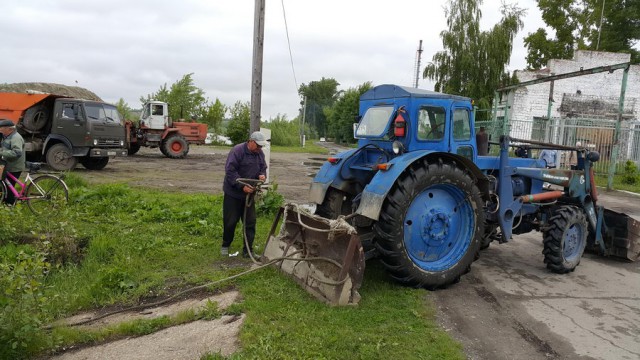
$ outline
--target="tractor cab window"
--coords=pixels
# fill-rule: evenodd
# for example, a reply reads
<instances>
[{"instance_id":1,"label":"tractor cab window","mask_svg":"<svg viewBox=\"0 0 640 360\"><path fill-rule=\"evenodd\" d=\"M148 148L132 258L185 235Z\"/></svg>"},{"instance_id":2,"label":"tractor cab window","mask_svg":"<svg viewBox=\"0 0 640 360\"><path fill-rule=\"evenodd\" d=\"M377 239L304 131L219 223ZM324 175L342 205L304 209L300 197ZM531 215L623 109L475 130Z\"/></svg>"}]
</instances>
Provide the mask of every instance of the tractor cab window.
<instances>
[{"instance_id":1,"label":"tractor cab window","mask_svg":"<svg viewBox=\"0 0 640 360\"><path fill-rule=\"evenodd\" d=\"M152 115L157 115L162 116L163 114L163 105L161 104L152 104L152 112L151 110Z\"/></svg>"},{"instance_id":2,"label":"tractor cab window","mask_svg":"<svg viewBox=\"0 0 640 360\"><path fill-rule=\"evenodd\" d=\"M466 109L455 109L453 116L453 134L454 140L470 140L471 134L469 111Z\"/></svg>"},{"instance_id":3,"label":"tractor cab window","mask_svg":"<svg viewBox=\"0 0 640 360\"><path fill-rule=\"evenodd\" d=\"M356 131L356 136L371 137L381 136L387 127L393 110L393 106L386 106L384 107L373 107L368 109L359 124Z\"/></svg>"},{"instance_id":4,"label":"tractor cab window","mask_svg":"<svg viewBox=\"0 0 640 360\"><path fill-rule=\"evenodd\" d=\"M143 109L143 111L141 117L142 119L146 119L147 118L150 116L150 104L146 104Z\"/></svg>"},{"instance_id":5,"label":"tractor cab window","mask_svg":"<svg viewBox=\"0 0 640 360\"><path fill-rule=\"evenodd\" d=\"M420 108L418 116L418 139L423 140L440 140L444 137L446 114L445 109L441 107L431 106L424 106Z\"/></svg>"}]
</instances>

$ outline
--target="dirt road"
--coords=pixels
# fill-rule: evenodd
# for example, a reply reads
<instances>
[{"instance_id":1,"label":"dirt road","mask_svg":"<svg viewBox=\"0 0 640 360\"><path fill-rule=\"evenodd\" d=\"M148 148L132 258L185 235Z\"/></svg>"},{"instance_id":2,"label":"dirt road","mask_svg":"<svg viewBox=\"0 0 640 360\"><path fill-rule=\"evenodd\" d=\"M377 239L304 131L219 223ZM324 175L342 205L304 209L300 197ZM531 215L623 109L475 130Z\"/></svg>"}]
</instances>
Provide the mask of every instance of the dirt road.
<instances>
[{"instance_id":1,"label":"dirt road","mask_svg":"<svg viewBox=\"0 0 640 360\"><path fill-rule=\"evenodd\" d=\"M228 152L228 148L221 148L206 146L192 146L186 159L171 160L163 156L158 149L143 148L135 155L125 158L113 158L103 171L86 171L82 166L78 166L75 171L92 183L126 183L130 185L179 192L221 194L224 175L224 168ZM312 177L328 156L292 153L272 153L271 157L270 174L270 182L275 182L281 185L278 190L287 200L299 202L303 202L307 200L309 185Z\"/></svg>"},{"instance_id":2,"label":"dirt road","mask_svg":"<svg viewBox=\"0 0 640 360\"><path fill-rule=\"evenodd\" d=\"M515 236L514 241L501 245L492 244L473 265L471 272L462 278L461 282L446 289L424 294L434 300L439 310L438 317L443 327L464 344L465 353L472 359L640 359L640 262L627 263L586 254L576 272L565 275L552 274L545 269L542 256L541 233L536 233ZM95 183L124 182L132 185L182 192L221 193L227 150L202 146L193 147L186 160L169 160L156 149L142 149L138 155L122 159L115 159L102 171L93 172L79 169L78 173ZM289 201L306 202L311 178L326 156L318 155L273 153L271 157L271 176L279 185L279 191ZM601 203L615 210L640 217L640 198L627 194L601 194Z\"/></svg>"}]
</instances>

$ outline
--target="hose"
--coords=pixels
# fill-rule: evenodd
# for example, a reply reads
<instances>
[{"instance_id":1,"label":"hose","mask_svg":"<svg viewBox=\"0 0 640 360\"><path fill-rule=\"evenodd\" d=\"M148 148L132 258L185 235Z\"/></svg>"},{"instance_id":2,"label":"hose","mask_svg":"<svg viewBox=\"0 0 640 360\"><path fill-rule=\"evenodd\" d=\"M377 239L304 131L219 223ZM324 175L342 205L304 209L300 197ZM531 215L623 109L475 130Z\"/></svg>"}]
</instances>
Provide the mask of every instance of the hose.
<instances>
[{"instance_id":1,"label":"hose","mask_svg":"<svg viewBox=\"0 0 640 360\"><path fill-rule=\"evenodd\" d=\"M259 265L243 272L221 279L186 289L163 300L148 304L143 304L106 313L93 318L68 325L71 326L78 326L94 322L101 319L124 312L138 311L163 305L185 294L198 290L222 283L226 281L235 279L253 272L259 270L263 269L279 261L289 260L301 262L306 262L323 261L331 263L340 269L342 269L342 265L332 259L320 257L299 258L293 256L299 252L295 252L287 256L285 256L273 259L267 263L262 264L258 263ZM336 282L316 279L318 281L331 285L341 285L346 282L347 278ZM49 331L53 326L49 325L42 328Z\"/></svg>"}]
</instances>

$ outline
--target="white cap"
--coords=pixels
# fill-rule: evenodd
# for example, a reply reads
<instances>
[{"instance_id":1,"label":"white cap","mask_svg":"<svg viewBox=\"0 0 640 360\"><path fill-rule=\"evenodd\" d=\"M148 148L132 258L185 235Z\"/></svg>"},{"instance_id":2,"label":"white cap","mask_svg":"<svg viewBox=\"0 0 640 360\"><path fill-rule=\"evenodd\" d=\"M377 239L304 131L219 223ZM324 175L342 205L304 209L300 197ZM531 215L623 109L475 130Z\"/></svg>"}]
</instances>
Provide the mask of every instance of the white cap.
<instances>
[{"instance_id":1,"label":"white cap","mask_svg":"<svg viewBox=\"0 0 640 360\"><path fill-rule=\"evenodd\" d=\"M251 133L250 140L256 141L255 142L260 146L266 146L269 144L267 140L266 139L265 135L258 131Z\"/></svg>"}]
</instances>

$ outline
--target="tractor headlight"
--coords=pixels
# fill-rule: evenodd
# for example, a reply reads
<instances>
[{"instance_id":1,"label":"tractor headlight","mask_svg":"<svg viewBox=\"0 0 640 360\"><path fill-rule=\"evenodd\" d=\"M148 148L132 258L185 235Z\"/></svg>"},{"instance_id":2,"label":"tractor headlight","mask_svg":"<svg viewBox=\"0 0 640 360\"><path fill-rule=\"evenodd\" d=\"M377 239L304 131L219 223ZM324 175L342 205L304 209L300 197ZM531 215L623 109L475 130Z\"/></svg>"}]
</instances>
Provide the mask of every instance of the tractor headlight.
<instances>
[{"instance_id":1,"label":"tractor headlight","mask_svg":"<svg viewBox=\"0 0 640 360\"><path fill-rule=\"evenodd\" d=\"M403 153L404 151L404 146L402 143L402 142L396 140L396 141L393 142L392 147L394 154L399 155Z\"/></svg>"},{"instance_id":2,"label":"tractor headlight","mask_svg":"<svg viewBox=\"0 0 640 360\"><path fill-rule=\"evenodd\" d=\"M96 146L98 145L98 140L96 139L93 140L93 145Z\"/></svg>"},{"instance_id":3,"label":"tractor headlight","mask_svg":"<svg viewBox=\"0 0 640 360\"><path fill-rule=\"evenodd\" d=\"M120 140L120 146L123 147L124 145L124 140Z\"/></svg>"}]
</instances>

